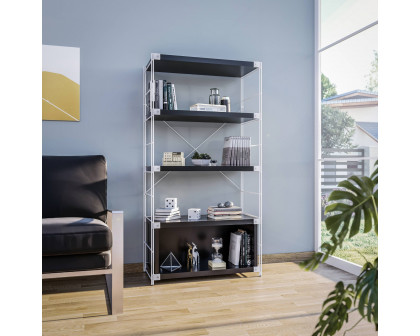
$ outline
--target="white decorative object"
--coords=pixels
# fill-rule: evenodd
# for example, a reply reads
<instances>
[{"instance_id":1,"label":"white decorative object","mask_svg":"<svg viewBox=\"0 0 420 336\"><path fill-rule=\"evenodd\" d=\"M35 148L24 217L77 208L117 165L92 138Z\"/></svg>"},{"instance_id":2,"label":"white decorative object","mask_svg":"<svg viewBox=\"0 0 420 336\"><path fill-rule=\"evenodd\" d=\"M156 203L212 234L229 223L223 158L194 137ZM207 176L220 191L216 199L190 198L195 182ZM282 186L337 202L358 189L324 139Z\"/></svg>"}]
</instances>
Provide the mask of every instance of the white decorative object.
<instances>
[{"instance_id":1,"label":"white decorative object","mask_svg":"<svg viewBox=\"0 0 420 336\"><path fill-rule=\"evenodd\" d=\"M188 219L191 220L196 220L200 219L201 215L201 209L197 208L191 208L189 209L188 210Z\"/></svg>"},{"instance_id":2,"label":"white decorative object","mask_svg":"<svg viewBox=\"0 0 420 336\"><path fill-rule=\"evenodd\" d=\"M200 166L209 166L210 164L211 159L192 159L192 161L193 165Z\"/></svg>"},{"instance_id":3,"label":"white decorative object","mask_svg":"<svg viewBox=\"0 0 420 336\"><path fill-rule=\"evenodd\" d=\"M165 208L173 209L178 207L177 200L177 198L165 198Z\"/></svg>"}]
</instances>

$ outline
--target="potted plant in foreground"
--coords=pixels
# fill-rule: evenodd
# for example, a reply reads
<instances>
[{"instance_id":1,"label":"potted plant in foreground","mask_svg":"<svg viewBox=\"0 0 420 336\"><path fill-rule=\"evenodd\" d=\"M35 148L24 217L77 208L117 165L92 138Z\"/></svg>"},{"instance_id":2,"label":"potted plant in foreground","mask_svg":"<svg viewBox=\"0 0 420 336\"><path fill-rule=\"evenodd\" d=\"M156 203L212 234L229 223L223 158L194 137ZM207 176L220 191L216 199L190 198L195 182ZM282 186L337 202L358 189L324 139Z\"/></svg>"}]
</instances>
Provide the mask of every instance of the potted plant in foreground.
<instances>
[{"instance_id":1,"label":"potted plant in foreground","mask_svg":"<svg viewBox=\"0 0 420 336\"><path fill-rule=\"evenodd\" d=\"M362 177L352 176L337 185L344 190L334 190L330 195L325 209L326 219L326 226L331 235L331 242L324 242L321 246L321 252L315 253L312 259L301 263L301 267L307 270L315 270L319 264L325 262L343 243L345 238L354 236L358 234L365 234L373 230L378 235L378 165L376 161L374 171L370 177ZM344 285L342 281L338 282L323 304L323 310L314 331L313 336L335 335L348 320L350 313L357 310L360 315L358 322L343 334L352 329L364 319L375 325L376 331L378 327L378 257L372 263L366 260L355 284ZM363 232L360 232L362 221L364 221Z\"/></svg>"}]
</instances>

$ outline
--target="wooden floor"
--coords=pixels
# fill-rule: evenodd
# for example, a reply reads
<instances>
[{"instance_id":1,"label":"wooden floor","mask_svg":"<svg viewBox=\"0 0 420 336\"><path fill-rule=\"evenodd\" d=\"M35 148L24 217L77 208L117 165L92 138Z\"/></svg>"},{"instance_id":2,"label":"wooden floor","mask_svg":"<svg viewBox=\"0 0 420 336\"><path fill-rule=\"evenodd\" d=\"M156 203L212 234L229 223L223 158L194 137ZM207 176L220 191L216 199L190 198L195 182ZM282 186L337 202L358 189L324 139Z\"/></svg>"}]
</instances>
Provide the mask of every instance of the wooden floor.
<instances>
[{"instance_id":1,"label":"wooden floor","mask_svg":"<svg viewBox=\"0 0 420 336\"><path fill-rule=\"evenodd\" d=\"M43 280L43 335L215 335L219 336L232 335L263 335L306 336L312 334L324 299L334 285L335 281L342 280L347 283L355 280L354 276L324 264L315 272L303 272L295 262L280 263L263 265L263 278L251 274L246 277L240 275L173 281L161 281L151 287L143 273L126 274L124 289L124 314L117 316L108 315L105 279L100 276L69 279ZM372 325L364 322L346 334L359 336L370 335L377 335ZM359 319L356 311L351 318L349 324L343 330L348 329Z\"/></svg>"}]
</instances>

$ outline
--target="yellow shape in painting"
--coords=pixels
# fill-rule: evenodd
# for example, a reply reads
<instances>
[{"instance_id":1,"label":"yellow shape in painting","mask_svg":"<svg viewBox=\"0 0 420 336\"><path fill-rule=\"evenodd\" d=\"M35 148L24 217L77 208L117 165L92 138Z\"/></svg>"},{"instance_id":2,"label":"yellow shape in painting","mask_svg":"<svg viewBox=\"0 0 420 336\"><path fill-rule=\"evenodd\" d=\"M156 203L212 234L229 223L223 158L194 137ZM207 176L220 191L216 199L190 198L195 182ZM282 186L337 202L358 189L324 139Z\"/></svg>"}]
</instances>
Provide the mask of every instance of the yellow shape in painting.
<instances>
[{"instance_id":1,"label":"yellow shape in painting","mask_svg":"<svg viewBox=\"0 0 420 336\"><path fill-rule=\"evenodd\" d=\"M80 121L80 85L61 74L45 71L43 71L42 82L42 119L45 120Z\"/></svg>"}]
</instances>

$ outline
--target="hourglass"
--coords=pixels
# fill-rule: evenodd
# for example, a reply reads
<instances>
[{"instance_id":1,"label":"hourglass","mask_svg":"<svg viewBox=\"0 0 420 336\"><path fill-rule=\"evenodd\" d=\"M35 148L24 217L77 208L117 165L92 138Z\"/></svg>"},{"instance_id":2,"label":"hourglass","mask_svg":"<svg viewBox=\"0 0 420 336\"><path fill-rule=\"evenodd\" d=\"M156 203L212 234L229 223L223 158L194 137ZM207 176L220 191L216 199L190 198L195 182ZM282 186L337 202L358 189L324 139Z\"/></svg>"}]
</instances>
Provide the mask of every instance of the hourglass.
<instances>
[{"instance_id":1,"label":"hourglass","mask_svg":"<svg viewBox=\"0 0 420 336\"><path fill-rule=\"evenodd\" d=\"M219 251L223 246L223 242L222 238L212 238L212 249L213 247L214 251L212 254L212 259L208 261L209 267L212 269L226 269L226 263L222 260L223 256Z\"/></svg>"}]
</instances>

